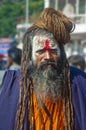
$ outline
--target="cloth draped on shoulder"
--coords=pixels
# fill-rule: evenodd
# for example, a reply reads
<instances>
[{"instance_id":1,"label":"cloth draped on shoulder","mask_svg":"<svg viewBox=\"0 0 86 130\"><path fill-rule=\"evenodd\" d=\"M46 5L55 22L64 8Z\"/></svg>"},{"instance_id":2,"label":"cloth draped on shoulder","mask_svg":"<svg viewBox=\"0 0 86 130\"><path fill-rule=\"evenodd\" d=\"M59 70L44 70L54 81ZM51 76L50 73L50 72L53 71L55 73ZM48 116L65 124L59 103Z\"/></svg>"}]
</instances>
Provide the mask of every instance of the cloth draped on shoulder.
<instances>
[{"instance_id":1,"label":"cloth draped on shoulder","mask_svg":"<svg viewBox=\"0 0 86 130\"><path fill-rule=\"evenodd\" d=\"M5 74L3 79L2 86L2 91L0 95L0 130L12 130L14 129L15 119L18 103L19 93L19 69L18 71L14 70L7 70ZM72 92L72 99L74 111L74 130L86 130L86 74L78 69L74 68L75 67L70 67L70 76ZM24 126L24 130L27 130L27 122L28 116L26 112L26 114Z\"/></svg>"}]
</instances>

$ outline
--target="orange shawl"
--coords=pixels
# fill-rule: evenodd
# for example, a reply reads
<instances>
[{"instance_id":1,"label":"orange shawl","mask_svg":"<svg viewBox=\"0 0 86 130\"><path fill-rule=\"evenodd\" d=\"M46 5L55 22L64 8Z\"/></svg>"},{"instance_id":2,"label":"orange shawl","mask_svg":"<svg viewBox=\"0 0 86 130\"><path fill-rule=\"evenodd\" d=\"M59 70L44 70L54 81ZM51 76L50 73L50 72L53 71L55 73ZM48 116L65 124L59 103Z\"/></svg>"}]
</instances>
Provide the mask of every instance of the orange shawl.
<instances>
[{"instance_id":1,"label":"orange shawl","mask_svg":"<svg viewBox=\"0 0 86 130\"><path fill-rule=\"evenodd\" d=\"M49 117L51 117L48 115L53 115L51 116L52 118L52 124L51 122L52 126L51 125L52 129L53 130L64 130L64 120L63 107L63 103L61 99L58 99L56 103L54 103L52 99L50 99L46 101L42 104L45 104L40 106L39 108L38 103L36 96L33 96L33 106L34 110L33 114L34 113L32 117L31 116L32 120L31 118L31 123L34 122L34 130L50 130L50 121ZM45 106L47 108L48 112L48 114L47 114L45 109L42 107Z\"/></svg>"}]
</instances>

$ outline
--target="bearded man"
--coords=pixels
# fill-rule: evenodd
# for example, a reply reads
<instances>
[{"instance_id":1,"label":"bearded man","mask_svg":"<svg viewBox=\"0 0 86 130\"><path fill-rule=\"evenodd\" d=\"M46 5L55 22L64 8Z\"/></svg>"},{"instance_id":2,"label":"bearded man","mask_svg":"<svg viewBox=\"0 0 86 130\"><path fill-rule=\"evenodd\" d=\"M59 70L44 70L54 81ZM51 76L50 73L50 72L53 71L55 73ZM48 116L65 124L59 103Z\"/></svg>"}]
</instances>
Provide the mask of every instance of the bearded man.
<instances>
[{"instance_id":1,"label":"bearded man","mask_svg":"<svg viewBox=\"0 0 86 130\"><path fill-rule=\"evenodd\" d=\"M29 28L27 30L24 36L23 41L24 44L22 52L21 69L17 71L8 70L5 74L2 85L2 89L0 101L0 130L57 130L85 130L86 114L86 86L85 88L86 80L86 74L78 69L73 67L69 67L64 49L65 44L70 41L70 34L74 29L74 25L72 21L61 12L57 11L52 8L45 8L35 23ZM3 124L4 118L5 120Z\"/></svg>"}]
</instances>

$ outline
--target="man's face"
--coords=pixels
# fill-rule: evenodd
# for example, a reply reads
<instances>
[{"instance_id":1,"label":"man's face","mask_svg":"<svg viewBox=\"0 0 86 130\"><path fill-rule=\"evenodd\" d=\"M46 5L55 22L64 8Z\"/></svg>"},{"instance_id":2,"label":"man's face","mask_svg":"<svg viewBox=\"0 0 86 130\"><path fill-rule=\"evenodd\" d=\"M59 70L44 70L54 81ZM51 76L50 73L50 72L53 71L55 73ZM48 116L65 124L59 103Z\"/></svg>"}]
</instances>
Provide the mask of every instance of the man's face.
<instances>
[{"instance_id":1,"label":"man's face","mask_svg":"<svg viewBox=\"0 0 86 130\"><path fill-rule=\"evenodd\" d=\"M43 94L45 98L50 96L51 95L55 101L58 97L59 97L62 89L64 85L63 74L63 69L60 68L62 68L60 64L61 64L61 61L60 50L58 46L58 44L54 37L52 37L54 36L50 34L46 36L42 35L35 35L33 39L32 50L32 59L33 67L32 76L34 80L34 85L35 93L36 91L37 95L40 95L40 91L41 89L41 94Z\"/></svg>"},{"instance_id":2,"label":"man's face","mask_svg":"<svg viewBox=\"0 0 86 130\"><path fill-rule=\"evenodd\" d=\"M47 67L56 66L57 66L59 55L60 57L60 50L57 44L57 42L52 35L48 37L43 35L38 35L34 36L33 40L32 55L32 61L34 66L38 68L43 67L44 69L44 65L47 64Z\"/></svg>"}]
</instances>

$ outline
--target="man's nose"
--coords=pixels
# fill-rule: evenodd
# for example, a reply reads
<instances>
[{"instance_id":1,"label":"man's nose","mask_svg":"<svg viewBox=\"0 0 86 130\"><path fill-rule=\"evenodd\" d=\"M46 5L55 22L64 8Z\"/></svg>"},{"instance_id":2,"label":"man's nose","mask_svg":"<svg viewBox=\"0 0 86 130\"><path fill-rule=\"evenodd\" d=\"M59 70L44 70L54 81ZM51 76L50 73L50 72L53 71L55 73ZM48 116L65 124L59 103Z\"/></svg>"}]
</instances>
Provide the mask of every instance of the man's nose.
<instances>
[{"instance_id":1,"label":"man's nose","mask_svg":"<svg viewBox=\"0 0 86 130\"><path fill-rule=\"evenodd\" d=\"M51 52L47 51L45 53L45 59L50 59L51 57L50 53Z\"/></svg>"}]
</instances>

